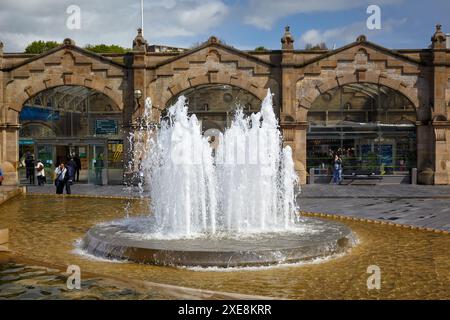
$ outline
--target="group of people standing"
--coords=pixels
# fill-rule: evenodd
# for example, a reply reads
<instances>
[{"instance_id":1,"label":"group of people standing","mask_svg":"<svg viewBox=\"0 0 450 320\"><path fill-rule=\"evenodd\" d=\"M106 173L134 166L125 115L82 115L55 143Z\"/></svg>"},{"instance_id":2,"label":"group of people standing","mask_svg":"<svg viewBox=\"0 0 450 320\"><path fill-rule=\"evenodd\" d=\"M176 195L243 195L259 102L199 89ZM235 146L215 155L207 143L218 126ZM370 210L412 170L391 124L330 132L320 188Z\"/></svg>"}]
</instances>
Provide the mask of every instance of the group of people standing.
<instances>
[{"instance_id":1,"label":"group of people standing","mask_svg":"<svg viewBox=\"0 0 450 320\"><path fill-rule=\"evenodd\" d=\"M67 162L62 161L55 169L55 185L57 194L63 194L65 189L67 194L71 194L71 187L75 180L79 182L79 178L81 166L81 161L78 155L75 154L67 157ZM44 163L40 160L35 161L33 155L29 152L26 153L24 162L26 171L26 178L30 185L35 185L35 176L37 179L38 185L42 186L47 183Z\"/></svg>"},{"instance_id":2,"label":"group of people standing","mask_svg":"<svg viewBox=\"0 0 450 320\"><path fill-rule=\"evenodd\" d=\"M61 162L55 169L55 178L56 194L63 194L65 189L67 194L71 194L71 185L73 185L74 181L79 181L79 173L81 165L79 158L75 156L68 159L67 163Z\"/></svg>"},{"instance_id":3,"label":"group of people standing","mask_svg":"<svg viewBox=\"0 0 450 320\"><path fill-rule=\"evenodd\" d=\"M45 184L46 183L45 168L45 167L42 161L38 159L37 161L34 160L34 156L29 152L27 152L24 162L25 164L26 174L26 178L29 183L29 184L34 185L35 183L35 176L37 179L38 185L41 186Z\"/></svg>"}]
</instances>

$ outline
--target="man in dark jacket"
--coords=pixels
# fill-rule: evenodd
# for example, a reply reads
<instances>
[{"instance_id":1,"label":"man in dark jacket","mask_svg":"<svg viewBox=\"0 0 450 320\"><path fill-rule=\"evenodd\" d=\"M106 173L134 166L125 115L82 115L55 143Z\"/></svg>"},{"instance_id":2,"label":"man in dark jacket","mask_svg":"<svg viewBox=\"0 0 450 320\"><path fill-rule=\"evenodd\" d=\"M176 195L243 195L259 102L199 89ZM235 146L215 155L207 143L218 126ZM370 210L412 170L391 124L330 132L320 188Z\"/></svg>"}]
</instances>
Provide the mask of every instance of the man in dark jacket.
<instances>
[{"instance_id":1,"label":"man in dark jacket","mask_svg":"<svg viewBox=\"0 0 450 320\"><path fill-rule=\"evenodd\" d=\"M75 170L75 174L74 179L75 181L79 182L79 176L81 168L81 160L78 154L75 154L75 156L73 158L74 161L76 166Z\"/></svg>"},{"instance_id":2,"label":"man in dark jacket","mask_svg":"<svg viewBox=\"0 0 450 320\"><path fill-rule=\"evenodd\" d=\"M69 158L69 160L67 163L67 172L65 178L66 193L69 194L71 194L71 186L73 183L74 178L75 174L76 167L75 160L74 162L73 158Z\"/></svg>"},{"instance_id":3,"label":"man in dark jacket","mask_svg":"<svg viewBox=\"0 0 450 320\"><path fill-rule=\"evenodd\" d=\"M26 173L26 177L30 184L34 185L35 183L35 163L33 155L29 152L28 151L25 160Z\"/></svg>"}]
</instances>

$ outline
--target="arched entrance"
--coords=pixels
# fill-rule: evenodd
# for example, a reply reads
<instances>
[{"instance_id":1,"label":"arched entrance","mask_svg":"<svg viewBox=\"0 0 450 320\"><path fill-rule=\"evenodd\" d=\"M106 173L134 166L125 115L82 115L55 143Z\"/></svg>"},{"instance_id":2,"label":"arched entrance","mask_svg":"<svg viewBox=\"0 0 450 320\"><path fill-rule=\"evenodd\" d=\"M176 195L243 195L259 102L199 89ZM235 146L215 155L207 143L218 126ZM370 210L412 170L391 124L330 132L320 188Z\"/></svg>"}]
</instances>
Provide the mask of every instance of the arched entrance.
<instances>
[{"instance_id":1,"label":"arched entrance","mask_svg":"<svg viewBox=\"0 0 450 320\"><path fill-rule=\"evenodd\" d=\"M184 95L187 99L189 107L189 113L195 113L201 123L203 132L209 129L216 129L222 131L229 125L233 118L234 113L239 107L246 113L258 112L262 101L248 91L236 86L220 84L208 84L194 87L184 91L170 99L167 106L174 104L177 100L179 96Z\"/></svg>"},{"instance_id":2,"label":"arched entrance","mask_svg":"<svg viewBox=\"0 0 450 320\"><path fill-rule=\"evenodd\" d=\"M47 176L51 176L56 166L74 156L79 158L81 166L79 174L80 182L96 184L106 184L123 183L123 115L122 111L114 100L103 93L94 89L82 86L73 85L64 85L41 91L26 101L21 109L19 116L20 127L19 136L19 178L22 183L31 182L26 176L26 158L31 156L36 160L41 160L45 165Z\"/></svg>"},{"instance_id":3,"label":"arched entrance","mask_svg":"<svg viewBox=\"0 0 450 320\"><path fill-rule=\"evenodd\" d=\"M382 180L388 183L406 183L410 181L410 170L417 167L416 116L416 110L411 101L402 94L386 86L368 83L353 83L334 88L320 95L313 103L308 112L307 153L307 168L308 172L314 171L315 181L329 182L332 172L332 156L337 153L342 156L344 164L344 177L351 180L362 179Z\"/></svg>"}]
</instances>

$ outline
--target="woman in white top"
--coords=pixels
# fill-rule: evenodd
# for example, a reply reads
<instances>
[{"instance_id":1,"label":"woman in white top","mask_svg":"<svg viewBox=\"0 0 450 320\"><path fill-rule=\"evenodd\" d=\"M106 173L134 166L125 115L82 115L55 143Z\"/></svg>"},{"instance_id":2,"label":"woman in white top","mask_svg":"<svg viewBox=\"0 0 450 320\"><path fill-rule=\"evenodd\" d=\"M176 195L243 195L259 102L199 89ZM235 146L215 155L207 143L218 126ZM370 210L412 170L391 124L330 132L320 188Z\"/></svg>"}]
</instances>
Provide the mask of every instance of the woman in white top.
<instances>
[{"instance_id":1,"label":"woman in white top","mask_svg":"<svg viewBox=\"0 0 450 320\"><path fill-rule=\"evenodd\" d=\"M55 170L56 180L55 178L56 194L63 194L66 181L65 177L67 172L67 170L64 163L61 163Z\"/></svg>"},{"instance_id":2,"label":"woman in white top","mask_svg":"<svg viewBox=\"0 0 450 320\"><path fill-rule=\"evenodd\" d=\"M38 160L36 167L35 167L37 174L38 185L40 186L45 184L45 168L41 160Z\"/></svg>"}]
</instances>

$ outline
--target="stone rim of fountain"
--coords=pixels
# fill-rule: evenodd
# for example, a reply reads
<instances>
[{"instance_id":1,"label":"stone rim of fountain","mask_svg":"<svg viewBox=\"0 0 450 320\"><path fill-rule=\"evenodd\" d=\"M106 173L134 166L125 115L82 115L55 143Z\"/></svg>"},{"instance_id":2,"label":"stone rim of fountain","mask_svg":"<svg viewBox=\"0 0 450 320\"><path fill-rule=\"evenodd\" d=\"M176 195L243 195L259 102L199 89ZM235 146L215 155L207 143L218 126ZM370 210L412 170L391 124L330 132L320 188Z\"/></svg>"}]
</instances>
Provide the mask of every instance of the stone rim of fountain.
<instances>
[{"instance_id":1,"label":"stone rim of fountain","mask_svg":"<svg viewBox=\"0 0 450 320\"><path fill-rule=\"evenodd\" d=\"M81 248L91 254L103 258L124 260L132 262L162 266L205 267L217 267L221 268L266 266L304 262L325 258L329 258L346 252L356 244L356 237L349 227L341 223L337 222L313 218L308 218L306 223L316 226L320 231L303 234L298 232L296 239L294 233L284 234L278 234L278 238L274 237L275 233L271 234L261 234L256 237L257 241L249 241L245 239L220 239L214 240L201 238L164 240L138 239L127 234L127 230L123 223L114 222L98 225L90 229L81 243ZM306 222L302 221L302 225Z\"/></svg>"}]
</instances>

